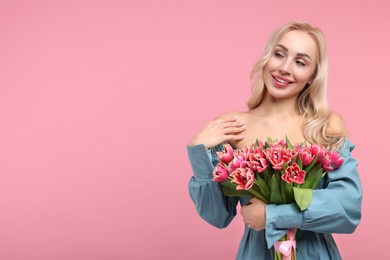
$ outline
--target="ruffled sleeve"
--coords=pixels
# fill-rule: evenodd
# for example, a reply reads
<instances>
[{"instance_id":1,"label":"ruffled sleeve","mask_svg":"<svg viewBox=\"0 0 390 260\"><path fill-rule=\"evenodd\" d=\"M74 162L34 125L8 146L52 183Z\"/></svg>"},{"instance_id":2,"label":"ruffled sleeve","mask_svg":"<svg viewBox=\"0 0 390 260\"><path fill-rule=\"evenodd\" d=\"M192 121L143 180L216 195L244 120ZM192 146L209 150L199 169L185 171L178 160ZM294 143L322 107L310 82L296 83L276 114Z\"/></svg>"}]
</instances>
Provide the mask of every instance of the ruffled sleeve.
<instances>
[{"instance_id":1,"label":"ruffled sleeve","mask_svg":"<svg viewBox=\"0 0 390 260\"><path fill-rule=\"evenodd\" d=\"M313 194L313 199L309 207L305 211L301 212L296 204L275 205L271 204L266 206L266 238L268 247L271 248L283 235L287 233L288 228L295 227L302 230L307 230L320 233L353 233L361 219L361 211L362 193L360 180L357 169L358 162L352 157L351 152L355 147L348 139L339 153L344 159L343 165L338 169L327 173L324 188L315 190Z\"/></svg>"},{"instance_id":2,"label":"ruffled sleeve","mask_svg":"<svg viewBox=\"0 0 390 260\"><path fill-rule=\"evenodd\" d=\"M215 227L222 228L228 226L236 214L236 207L239 199L235 197L227 197L223 195L218 184L212 180L212 173L216 164L218 163L219 159L216 154L217 151L222 151L223 149L222 145L219 145L210 150L206 151L205 146L201 144L194 146L187 146L187 153L189 158L193 173L189 183L189 193L198 213L202 218Z\"/></svg>"}]
</instances>

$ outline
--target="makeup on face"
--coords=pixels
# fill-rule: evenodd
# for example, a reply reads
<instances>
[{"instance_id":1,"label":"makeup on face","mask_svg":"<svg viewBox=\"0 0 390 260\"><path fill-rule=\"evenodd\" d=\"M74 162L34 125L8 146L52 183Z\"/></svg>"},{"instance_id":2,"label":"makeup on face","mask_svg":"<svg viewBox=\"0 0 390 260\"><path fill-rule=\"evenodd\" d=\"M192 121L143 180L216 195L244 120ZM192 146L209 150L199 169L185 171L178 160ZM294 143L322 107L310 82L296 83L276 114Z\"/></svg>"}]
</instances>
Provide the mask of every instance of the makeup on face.
<instances>
[{"instance_id":1,"label":"makeup on face","mask_svg":"<svg viewBox=\"0 0 390 260\"><path fill-rule=\"evenodd\" d=\"M264 80L268 91L272 96L282 98L293 96L297 96L299 93L311 79L316 67L315 61L317 53L317 48L315 43L311 36L304 32L300 31L290 31L284 35L276 45L270 59L264 68Z\"/></svg>"}]
</instances>

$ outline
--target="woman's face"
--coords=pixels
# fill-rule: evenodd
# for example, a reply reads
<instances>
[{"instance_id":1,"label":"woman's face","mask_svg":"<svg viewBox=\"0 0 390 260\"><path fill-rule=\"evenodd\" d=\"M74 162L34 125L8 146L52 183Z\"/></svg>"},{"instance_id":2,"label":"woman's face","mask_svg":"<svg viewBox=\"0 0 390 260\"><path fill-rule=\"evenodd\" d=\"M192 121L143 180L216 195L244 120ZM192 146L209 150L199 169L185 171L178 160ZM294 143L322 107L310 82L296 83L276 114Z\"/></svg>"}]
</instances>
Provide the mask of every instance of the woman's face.
<instances>
[{"instance_id":1,"label":"woman's face","mask_svg":"<svg viewBox=\"0 0 390 260\"><path fill-rule=\"evenodd\" d=\"M276 45L273 53L270 59L264 68L263 72L265 85L268 92L273 98L296 98L300 92L308 82L310 84L315 71L318 52L315 42L308 33L294 30L285 34Z\"/></svg>"}]
</instances>

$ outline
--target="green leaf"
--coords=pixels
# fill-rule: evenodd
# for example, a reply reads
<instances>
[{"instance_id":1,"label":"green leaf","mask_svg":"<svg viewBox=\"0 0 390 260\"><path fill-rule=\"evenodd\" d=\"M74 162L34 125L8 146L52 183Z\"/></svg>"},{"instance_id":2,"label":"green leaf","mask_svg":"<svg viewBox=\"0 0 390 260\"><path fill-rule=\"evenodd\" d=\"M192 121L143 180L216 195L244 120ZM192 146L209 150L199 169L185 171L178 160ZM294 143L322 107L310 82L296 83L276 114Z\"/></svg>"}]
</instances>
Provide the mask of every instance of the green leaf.
<instances>
[{"instance_id":1,"label":"green leaf","mask_svg":"<svg viewBox=\"0 0 390 260\"><path fill-rule=\"evenodd\" d=\"M300 169L304 169L302 167L302 159L299 153L298 154L298 159L297 163Z\"/></svg>"},{"instance_id":2,"label":"green leaf","mask_svg":"<svg viewBox=\"0 0 390 260\"><path fill-rule=\"evenodd\" d=\"M292 203L294 202L293 189L293 184L291 183L285 183L285 187L286 199L286 203Z\"/></svg>"},{"instance_id":3,"label":"green leaf","mask_svg":"<svg viewBox=\"0 0 390 260\"><path fill-rule=\"evenodd\" d=\"M314 166L309 170L305 170L306 172L309 176L310 177L314 174L320 169L322 169L321 165L317 164Z\"/></svg>"},{"instance_id":4,"label":"green leaf","mask_svg":"<svg viewBox=\"0 0 390 260\"><path fill-rule=\"evenodd\" d=\"M282 180L280 184L281 197L283 202L281 203L285 204L286 202L286 189L285 185L286 186L285 184L287 184L286 182Z\"/></svg>"},{"instance_id":5,"label":"green leaf","mask_svg":"<svg viewBox=\"0 0 390 260\"><path fill-rule=\"evenodd\" d=\"M269 167L267 167L263 173L258 173L261 174L264 179L266 183L270 184L270 182L269 182L271 177L270 176Z\"/></svg>"},{"instance_id":6,"label":"green leaf","mask_svg":"<svg viewBox=\"0 0 390 260\"><path fill-rule=\"evenodd\" d=\"M295 200L301 211L303 211L308 208L312 201L313 194L313 190L311 189L305 189L293 187L293 191Z\"/></svg>"},{"instance_id":7,"label":"green leaf","mask_svg":"<svg viewBox=\"0 0 390 260\"><path fill-rule=\"evenodd\" d=\"M230 181L226 181L219 184L222 191L225 196L231 196L229 197L236 196L254 196L249 191L245 190L236 190L236 184L230 182Z\"/></svg>"},{"instance_id":8,"label":"green leaf","mask_svg":"<svg viewBox=\"0 0 390 260\"><path fill-rule=\"evenodd\" d=\"M308 173L306 173L305 180L306 181L302 184L298 186L301 188L305 188L314 189L317 187L321 180L323 176L323 170L320 166L318 169L314 168ZM313 171L316 170L315 172ZM306 177L307 175L307 179Z\"/></svg>"},{"instance_id":9,"label":"green leaf","mask_svg":"<svg viewBox=\"0 0 390 260\"><path fill-rule=\"evenodd\" d=\"M282 260L283 258L283 257L282 253L276 250L275 251L275 260Z\"/></svg>"},{"instance_id":10,"label":"green leaf","mask_svg":"<svg viewBox=\"0 0 390 260\"><path fill-rule=\"evenodd\" d=\"M236 196L247 197L255 197L263 201L263 202L268 204L268 200L261 194L259 190L256 189L256 185L252 186L253 187L249 190L238 190L236 189L237 185L228 181L227 181L220 183L220 187L224 195L230 197Z\"/></svg>"},{"instance_id":11,"label":"green leaf","mask_svg":"<svg viewBox=\"0 0 390 260\"><path fill-rule=\"evenodd\" d=\"M316 156L315 156L312 162L307 166L306 166L305 170L306 172L310 171L312 167L316 164L318 159L318 155Z\"/></svg>"},{"instance_id":12,"label":"green leaf","mask_svg":"<svg viewBox=\"0 0 390 260\"><path fill-rule=\"evenodd\" d=\"M257 137L256 139L256 143L255 141L254 149L257 149L255 148L259 147L259 142Z\"/></svg>"},{"instance_id":13,"label":"green leaf","mask_svg":"<svg viewBox=\"0 0 390 260\"><path fill-rule=\"evenodd\" d=\"M289 150L293 150L294 148L290 141L289 140L287 136L286 134L285 139L287 147Z\"/></svg>"},{"instance_id":14,"label":"green leaf","mask_svg":"<svg viewBox=\"0 0 390 260\"><path fill-rule=\"evenodd\" d=\"M283 202L282 197L280 191L280 185L277 179L277 173L275 173L271 178L271 199L270 203L275 204L282 204Z\"/></svg>"},{"instance_id":15,"label":"green leaf","mask_svg":"<svg viewBox=\"0 0 390 260\"><path fill-rule=\"evenodd\" d=\"M258 186L261 192L264 196L267 201L270 201L270 197L271 193L270 189L268 185L263 178L260 177L256 179L255 182Z\"/></svg>"},{"instance_id":16,"label":"green leaf","mask_svg":"<svg viewBox=\"0 0 390 260\"><path fill-rule=\"evenodd\" d=\"M276 180L280 188L281 181L282 179L281 178L282 172L280 171L275 171L274 175L275 175Z\"/></svg>"},{"instance_id":17,"label":"green leaf","mask_svg":"<svg viewBox=\"0 0 390 260\"><path fill-rule=\"evenodd\" d=\"M264 196L259 189L257 185L253 185L251 189L249 190L248 190L252 195L253 196L263 201L264 203L269 204L269 202Z\"/></svg>"}]
</instances>

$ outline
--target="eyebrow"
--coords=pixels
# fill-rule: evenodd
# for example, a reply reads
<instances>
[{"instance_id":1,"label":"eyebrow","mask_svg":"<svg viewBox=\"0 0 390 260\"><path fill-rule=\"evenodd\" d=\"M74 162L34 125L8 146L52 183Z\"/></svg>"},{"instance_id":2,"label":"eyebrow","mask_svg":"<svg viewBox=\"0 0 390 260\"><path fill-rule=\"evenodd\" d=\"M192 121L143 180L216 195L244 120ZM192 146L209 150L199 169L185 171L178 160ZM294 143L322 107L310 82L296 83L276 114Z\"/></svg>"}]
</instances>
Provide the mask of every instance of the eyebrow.
<instances>
[{"instance_id":1,"label":"eyebrow","mask_svg":"<svg viewBox=\"0 0 390 260\"><path fill-rule=\"evenodd\" d=\"M302 57L306 57L311 60L312 60L310 56L308 54L302 53L297 53L297 56ZM277 44L276 47L279 47L283 49L287 52L288 52L288 48L281 44Z\"/></svg>"}]
</instances>

